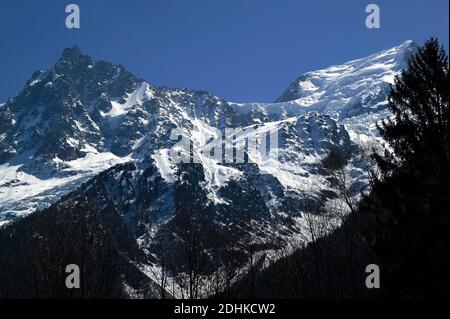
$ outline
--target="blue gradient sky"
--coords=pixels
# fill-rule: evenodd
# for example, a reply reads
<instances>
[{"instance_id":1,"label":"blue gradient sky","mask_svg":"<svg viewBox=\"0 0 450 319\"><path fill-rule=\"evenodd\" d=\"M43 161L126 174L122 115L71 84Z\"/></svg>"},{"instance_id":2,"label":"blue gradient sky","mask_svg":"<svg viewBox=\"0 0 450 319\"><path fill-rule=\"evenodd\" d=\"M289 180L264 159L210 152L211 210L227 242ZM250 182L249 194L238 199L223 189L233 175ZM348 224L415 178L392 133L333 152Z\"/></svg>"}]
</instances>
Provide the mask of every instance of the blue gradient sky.
<instances>
[{"instance_id":1,"label":"blue gradient sky","mask_svg":"<svg viewBox=\"0 0 450 319\"><path fill-rule=\"evenodd\" d=\"M431 35L437 36L448 50L449 0L350 0L342 1L320 0L146 0L98 0L42 1L0 0L0 102L17 93L35 70L48 68L54 64L65 47L76 45L96 59L103 59L124 65L128 70L156 85L209 90L226 99L239 102L250 101L270 102L276 99L293 79L302 73L364 56L411 39L421 43ZM65 28L65 6L70 3L79 4L81 9L81 30L69 30ZM365 5L375 3L381 7L381 29L366 29L364 23L366 15Z\"/></svg>"}]
</instances>

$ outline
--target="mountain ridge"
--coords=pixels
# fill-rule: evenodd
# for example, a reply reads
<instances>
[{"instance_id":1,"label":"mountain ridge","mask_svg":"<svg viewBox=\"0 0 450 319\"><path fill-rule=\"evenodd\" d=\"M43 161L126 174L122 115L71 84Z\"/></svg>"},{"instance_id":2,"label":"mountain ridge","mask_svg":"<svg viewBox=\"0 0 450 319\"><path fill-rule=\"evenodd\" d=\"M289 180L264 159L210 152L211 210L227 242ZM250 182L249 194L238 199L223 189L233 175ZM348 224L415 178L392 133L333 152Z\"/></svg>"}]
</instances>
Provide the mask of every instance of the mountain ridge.
<instances>
[{"instance_id":1,"label":"mountain ridge","mask_svg":"<svg viewBox=\"0 0 450 319\"><path fill-rule=\"evenodd\" d=\"M300 132L312 129L299 124L307 121L327 122L326 117L330 116L337 124L332 134L338 134L339 126L348 131L352 139L378 120L382 110L370 108L380 102L375 97L363 115L338 118L312 104L306 106L297 100L273 104L257 103L236 104L225 101L208 92L157 87L135 77L121 66L102 61L95 61L80 51L78 47L67 48L51 70L35 72L22 91L0 108L0 159L3 163L0 169L7 174L0 181L0 211L9 220L21 212L28 213L37 208L43 208L60 196L51 193L61 187L63 194L107 168L120 163L141 159L156 152L163 153L175 144L170 138L170 131L176 127L182 129L190 136L198 130L207 132L217 128L258 126L263 130L272 122L280 130L289 135L288 139L304 145L295 154L296 145L288 144L283 158L296 161L300 170L287 167L288 161L284 160L285 169L277 172L263 163L258 163L264 173L273 174L286 187L292 191L291 183L302 184L307 178L295 177L310 174L301 167L310 165L303 160L312 154L316 154L310 159L316 162L326 153L326 149L313 149L304 154L305 142L312 136ZM408 51L414 44L408 41L399 46L367 57L367 63L388 52L400 56L402 50ZM232 173L221 165L206 166L209 177L214 179L225 171ZM401 69L399 64L386 66L387 72L396 73ZM45 184L40 191L29 194L34 183ZM288 127L292 121L298 124L296 130ZM374 86L381 91L386 89L386 81L381 89L376 82ZM364 61L364 58L348 62L344 65ZM369 133L362 137L373 138L376 134ZM317 114L318 117L309 117L306 113ZM209 185L215 187L216 183L210 180ZM16 209L19 200L22 208ZM349 139L347 144L355 143ZM213 191L211 197L217 197ZM25 194L21 198L18 193ZM15 191L23 188L22 192Z\"/></svg>"},{"instance_id":2,"label":"mountain ridge","mask_svg":"<svg viewBox=\"0 0 450 319\"><path fill-rule=\"evenodd\" d=\"M389 85L401 70L413 44L407 43L346 64L308 73L311 78L300 76L301 81L293 84L306 89L293 100L275 103L252 103L240 104L228 102L209 92L158 87L136 77L121 66L102 61L95 61L75 47L64 50L63 55L51 70L35 72L22 91L0 109L0 227L8 227L33 212L61 209L79 201L91 203L94 210L111 214L120 218L115 226L123 225L144 258L135 264L135 276L147 276L153 288L164 277L174 289L167 294L179 298L186 293L184 280L192 268L192 256L187 256L185 251L196 252L199 280L207 280L213 276L231 276L230 280L238 280L240 272L245 273L249 262L268 263L276 262L279 250L290 251L309 242L311 238L311 221L322 218L327 211L337 210L344 215L349 212L348 201L356 201L369 187L368 171L374 165L366 152L382 141L376 131L376 123L387 116L386 98ZM234 144L243 146L244 162L225 160L227 156L215 159L202 150L217 144L225 150ZM331 153L339 158L339 167L348 196L344 201L335 175L325 164ZM251 140L266 140L276 136L268 156L262 156L258 150L244 146ZM177 162L170 154L174 149L189 154L190 163ZM175 131L189 139L188 149L172 136ZM222 136L231 128L240 130L231 142ZM331 221L331 228L322 230L325 234L341 223L339 218L327 216ZM213 291L196 291L203 296L211 296ZM228 265L237 273L225 274Z\"/></svg>"}]
</instances>

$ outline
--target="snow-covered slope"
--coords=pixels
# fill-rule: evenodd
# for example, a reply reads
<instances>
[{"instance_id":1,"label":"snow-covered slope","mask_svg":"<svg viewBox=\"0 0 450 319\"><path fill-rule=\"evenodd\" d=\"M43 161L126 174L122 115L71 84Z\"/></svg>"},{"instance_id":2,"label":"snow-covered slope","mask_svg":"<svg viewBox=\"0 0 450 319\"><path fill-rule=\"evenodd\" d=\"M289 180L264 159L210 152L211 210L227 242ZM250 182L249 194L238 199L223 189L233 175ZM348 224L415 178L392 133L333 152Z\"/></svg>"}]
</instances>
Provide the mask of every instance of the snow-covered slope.
<instances>
[{"instance_id":1,"label":"snow-covered slope","mask_svg":"<svg viewBox=\"0 0 450 319\"><path fill-rule=\"evenodd\" d=\"M376 106L376 98L385 88L387 83L392 83L395 77L402 68L406 66L406 62L409 56L415 47L413 41L407 41L398 46L369 56L365 58L355 60L339 65L335 65L323 70L312 71L302 75L289 85L287 89L277 100L277 102L286 102L295 100L297 104L306 107L313 106L325 113L332 115L343 111L350 105L360 101L364 102L363 107L372 106ZM353 114L345 114L345 116L350 116Z\"/></svg>"}]
</instances>

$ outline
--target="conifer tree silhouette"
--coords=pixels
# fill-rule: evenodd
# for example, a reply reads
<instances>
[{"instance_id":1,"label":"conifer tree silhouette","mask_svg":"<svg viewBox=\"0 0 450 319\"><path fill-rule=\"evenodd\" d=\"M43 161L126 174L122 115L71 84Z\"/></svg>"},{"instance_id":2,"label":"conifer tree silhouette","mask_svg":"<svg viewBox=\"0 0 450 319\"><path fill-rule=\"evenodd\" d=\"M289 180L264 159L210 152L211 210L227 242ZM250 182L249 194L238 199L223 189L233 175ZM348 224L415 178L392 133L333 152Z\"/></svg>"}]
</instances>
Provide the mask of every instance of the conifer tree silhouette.
<instances>
[{"instance_id":1,"label":"conifer tree silhouette","mask_svg":"<svg viewBox=\"0 0 450 319\"><path fill-rule=\"evenodd\" d=\"M376 214L376 226L370 230L372 247L386 275L385 280L387 294L403 297L432 297L448 295L447 275L448 261L449 162L449 145L448 141L449 123L449 72L448 58L445 51L439 44L437 39L431 38L412 55L406 69L396 79L389 96L389 108L393 116L383 121L378 127L388 146L383 155L377 154L372 155L378 165L378 172L372 172L371 177L373 191L371 196L372 204L370 210Z\"/></svg>"}]
</instances>

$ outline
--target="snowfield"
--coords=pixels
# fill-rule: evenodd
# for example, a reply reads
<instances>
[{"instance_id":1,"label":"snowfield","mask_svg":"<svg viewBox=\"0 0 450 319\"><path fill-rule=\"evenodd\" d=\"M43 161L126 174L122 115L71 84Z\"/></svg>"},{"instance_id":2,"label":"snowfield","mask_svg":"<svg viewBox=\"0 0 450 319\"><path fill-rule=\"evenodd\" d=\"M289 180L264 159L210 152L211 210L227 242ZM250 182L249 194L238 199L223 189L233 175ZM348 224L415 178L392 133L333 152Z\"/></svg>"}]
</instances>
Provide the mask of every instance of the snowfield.
<instances>
[{"instance_id":1,"label":"snowfield","mask_svg":"<svg viewBox=\"0 0 450 319\"><path fill-rule=\"evenodd\" d=\"M62 178L55 177L46 179L40 179L32 175L19 170L21 165L14 166L7 164L0 165L0 196L1 200L0 205L0 212L6 212L6 218L2 220L2 224L6 224L9 220L9 216L19 217L27 215L37 209L41 209L56 201L61 197L72 191L82 183L104 170L117 164L126 162L131 159L127 157L120 158L109 152L105 153L89 152L85 157L71 161L64 162L67 166L61 170L73 173L71 176ZM63 163L60 159L56 158L52 161L56 163Z\"/></svg>"}]
</instances>

